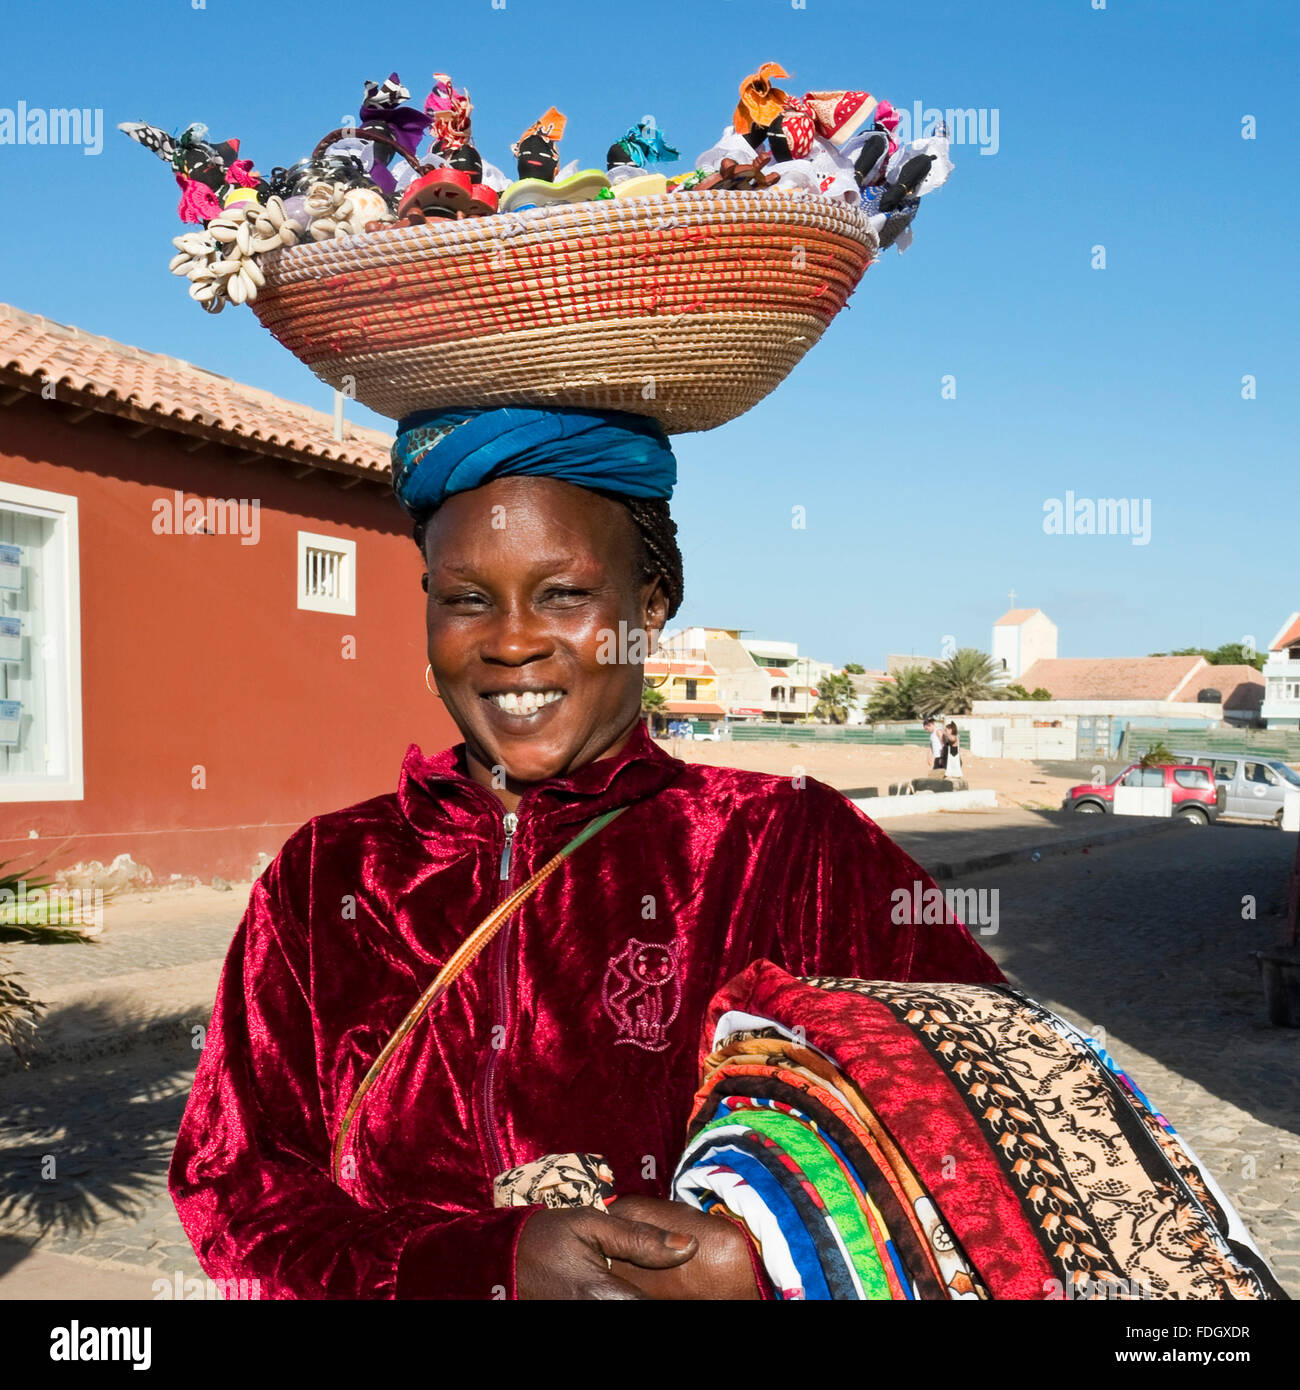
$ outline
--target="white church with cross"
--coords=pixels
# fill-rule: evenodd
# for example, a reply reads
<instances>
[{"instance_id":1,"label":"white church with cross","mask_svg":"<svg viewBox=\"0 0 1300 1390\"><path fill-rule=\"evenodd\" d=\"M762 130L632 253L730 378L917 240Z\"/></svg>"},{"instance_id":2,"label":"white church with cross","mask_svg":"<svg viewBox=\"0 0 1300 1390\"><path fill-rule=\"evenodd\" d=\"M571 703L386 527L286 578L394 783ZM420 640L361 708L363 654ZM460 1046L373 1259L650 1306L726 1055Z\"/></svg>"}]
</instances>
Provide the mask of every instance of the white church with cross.
<instances>
[{"instance_id":1,"label":"white church with cross","mask_svg":"<svg viewBox=\"0 0 1300 1390\"><path fill-rule=\"evenodd\" d=\"M999 683L1016 682L1025 671L1037 661L1055 659L1058 654L1058 628L1041 610L1015 607L1016 592L1012 588L1009 597L1013 606L993 624L991 652Z\"/></svg>"}]
</instances>

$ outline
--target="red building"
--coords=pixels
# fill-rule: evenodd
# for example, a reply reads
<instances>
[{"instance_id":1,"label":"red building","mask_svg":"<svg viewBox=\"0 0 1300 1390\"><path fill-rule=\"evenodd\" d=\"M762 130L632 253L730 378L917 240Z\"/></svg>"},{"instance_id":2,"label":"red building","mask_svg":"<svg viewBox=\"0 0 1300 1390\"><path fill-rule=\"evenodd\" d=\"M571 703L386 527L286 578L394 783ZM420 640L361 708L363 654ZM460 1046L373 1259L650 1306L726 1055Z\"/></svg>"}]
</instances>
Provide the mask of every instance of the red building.
<instances>
[{"instance_id":1,"label":"red building","mask_svg":"<svg viewBox=\"0 0 1300 1390\"><path fill-rule=\"evenodd\" d=\"M348 424L336 439L331 417L166 356L145 352L0 305L0 860L20 868L51 853L47 869L128 854L163 880L175 873L246 878L260 852L274 853L292 829L312 816L393 788L408 743L436 750L458 735L425 686L422 566L407 523L390 492L387 436Z\"/></svg>"}]
</instances>

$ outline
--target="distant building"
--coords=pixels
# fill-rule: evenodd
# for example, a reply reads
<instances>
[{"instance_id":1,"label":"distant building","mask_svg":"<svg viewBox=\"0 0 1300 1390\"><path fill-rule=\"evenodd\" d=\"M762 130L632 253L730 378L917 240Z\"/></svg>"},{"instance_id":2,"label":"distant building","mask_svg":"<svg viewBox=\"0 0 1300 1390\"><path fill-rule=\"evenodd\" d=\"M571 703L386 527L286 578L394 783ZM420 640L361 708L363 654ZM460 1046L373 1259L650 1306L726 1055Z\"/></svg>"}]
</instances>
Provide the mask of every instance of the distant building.
<instances>
[{"instance_id":1,"label":"distant building","mask_svg":"<svg viewBox=\"0 0 1300 1390\"><path fill-rule=\"evenodd\" d=\"M652 717L652 727L655 732L661 731L669 722L678 720L701 721L711 726L724 720L726 712L719 700L718 674L707 660L676 656L661 650L645 663L645 679L664 696L666 702L662 710Z\"/></svg>"},{"instance_id":2,"label":"distant building","mask_svg":"<svg viewBox=\"0 0 1300 1390\"><path fill-rule=\"evenodd\" d=\"M855 705L850 709L847 722L853 726L867 723L866 708L871 698L881 686L894 684L894 677L883 670L866 670L861 673L849 675L855 698Z\"/></svg>"},{"instance_id":3,"label":"distant building","mask_svg":"<svg viewBox=\"0 0 1300 1390\"><path fill-rule=\"evenodd\" d=\"M1027 689L1046 688L1056 701L1155 701L1169 703L1195 703L1209 707L1221 707L1226 722L1253 723L1258 719L1265 689L1264 676L1251 665L1211 665L1202 656L1190 655L1140 658L1060 659L1038 661L1024 673L1021 682Z\"/></svg>"},{"instance_id":4,"label":"distant building","mask_svg":"<svg viewBox=\"0 0 1300 1390\"><path fill-rule=\"evenodd\" d=\"M421 564L406 517L392 500L387 435L349 425L336 437L332 417L189 364L0 305L0 859L20 870L41 859L45 871L127 855L165 881L173 874L242 878L310 817L394 789L406 746L417 741L430 753L458 738L445 709L427 690Z\"/></svg>"},{"instance_id":5,"label":"distant building","mask_svg":"<svg viewBox=\"0 0 1300 1390\"><path fill-rule=\"evenodd\" d=\"M817 680L834 667L799 655L796 643L741 638L741 630L694 626L666 636L660 645L664 655L675 665L682 660L706 663L716 675L717 698L728 721L790 723L810 721L818 701Z\"/></svg>"},{"instance_id":6,"label":"distant building","mask_svg":"<svg viewBox=\"0 0 1300 1390\"><path fill-rule=\"evenodd\" d=\"M1161 727L1192 730L1218 727L1225 723L1247 725L1257 723L1264 686L1263 676L1251 666L1214 666L1198 655L1133 658L1062 658L1038 660L1021 672L1019 683L1030 691L1041 686L1053 695L1049 701L976 701L971 716L971 750L975 755L1071 759L1113 756L1126 728Z\"/></svg>"},{"instance_id":7,"label":"distant building","mask_svg":"<svg viewBox=\"0 0 1300 1390\"><path fill-rule=\"evenodd\" d=\"M1300 728L1300 611L1292 614L1271 644L1262 675L1267 684L1261 715L1267 728Z\"/></svg>"},{"instance_id":8,"label":"distant building","mask_svg":"<svg viewBox=\"0 0 1300 1390\"><path fill-rule=\"evenodd\" d=\"M1058 628L1040 609L1011 609L993 623L991 653L995 667L1007 683L1017 682L1025 684L1023 677L1027 669L1038 661L1056 659L1058 647ZM1033 685L1026 685L1032 692Z\"/></svg>"},{"instance_id":9,"label":"distant building","mask_svg":"<svg viewBox=\"0 0 1300 1390\"><path fill-rule=\"evenodd\" d=\"M939 658L912 654L888 654L886 661L886 674L891 677L895 677L909 670L926 670L938 663Z\"/></svg>"}]
</instances>

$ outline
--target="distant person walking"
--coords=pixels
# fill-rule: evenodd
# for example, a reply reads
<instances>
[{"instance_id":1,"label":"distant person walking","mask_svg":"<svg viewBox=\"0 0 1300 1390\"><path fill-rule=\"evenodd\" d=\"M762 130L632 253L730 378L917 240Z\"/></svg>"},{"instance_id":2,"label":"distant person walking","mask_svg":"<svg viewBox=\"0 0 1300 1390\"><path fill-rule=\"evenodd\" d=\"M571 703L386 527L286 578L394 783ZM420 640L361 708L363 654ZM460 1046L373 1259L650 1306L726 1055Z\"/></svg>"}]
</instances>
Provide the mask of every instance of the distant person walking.
<instances>
[{"instance_id":1,"label":"distant person walking","mask_svg":"<svg viewBox=\"0 0 1300 1390\"><path fill-rule=\"evenodd\" d=\"M933 716L924 718L923 727L929 736L930 752L930 766L932 770L942 770L945 765L945 751L946 745L942 726L936 722Z\"/></svg>"},{"instance_id":2,"label":"distant person walking","mask_svg":"<svg viewBox=\"0 0 1300 1390\"><path fill-rule=\"evenodd\" d=\"M943 732L944 756L944 767L946 775L950 778L961 778L963 774L959 732L955 722L949 721Z\"/></svg>"}]
</instances>

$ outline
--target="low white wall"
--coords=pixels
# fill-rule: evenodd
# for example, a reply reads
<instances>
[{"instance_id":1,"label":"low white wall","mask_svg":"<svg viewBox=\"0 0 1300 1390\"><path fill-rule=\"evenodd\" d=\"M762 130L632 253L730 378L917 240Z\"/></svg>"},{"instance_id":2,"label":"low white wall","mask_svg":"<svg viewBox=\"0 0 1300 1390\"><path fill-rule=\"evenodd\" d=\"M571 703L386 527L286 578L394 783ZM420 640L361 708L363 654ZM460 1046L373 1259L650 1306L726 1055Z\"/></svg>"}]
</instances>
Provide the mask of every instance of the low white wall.
<instances>
[{"instance_id":1,"label":"low white wall","mask_svg":"<svg viewBox=\"0 0 1300 1390\"><path fill-rule=\"evenodd\" d=\"M968 790L948 792L919 792L909 795L896 796L851 798L852 802L874 820L890 819L948 810L962 810L997 806L994 790Z\"/></svg>"},{"instance_id":2,"label":"low white wall","mask_svg":"<svg viewBox=\"0 0 1300 1390\"><path fill-rule=\"evenodd\" d=\"M968 718L967 727L971 739L970 750L974 756L1011 758L1029 760L1074 760L1077 756L1077 728L1071 719L1064 728L1035 728L1022 719L1015 721L1005 718L975 716ZM997 741L995 731L1001 729L1001 742Z\"/></svg>"}]
</instances>

